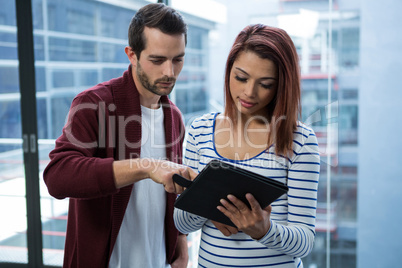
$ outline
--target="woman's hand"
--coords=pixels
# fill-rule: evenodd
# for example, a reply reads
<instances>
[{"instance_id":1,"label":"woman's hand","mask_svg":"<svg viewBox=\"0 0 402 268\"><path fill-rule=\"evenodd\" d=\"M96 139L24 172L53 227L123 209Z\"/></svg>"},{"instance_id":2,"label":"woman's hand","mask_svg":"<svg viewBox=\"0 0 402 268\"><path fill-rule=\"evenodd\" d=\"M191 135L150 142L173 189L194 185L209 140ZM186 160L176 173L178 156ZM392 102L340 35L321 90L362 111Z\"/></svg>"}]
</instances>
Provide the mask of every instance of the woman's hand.
<instances>
[{"instance_id":1,"label":"woman's hand","mask_svg":"<svg viewBox=\"0 0 402 268\"><path fill-rule=\"evenodd\" d=\"M272 209L271 205L264 209L262 209L257 200L249 193L245 195L251 207L251 209L239 199L232 195L228 195L229 203L226 199L221 199L221 203L223 206L216 207L229 218L237 227L241 231L247 234L254 239L258 240L262 238L268 231L270 227L270 214Z\"/></svg>"},{"instance_id":2,"label":"woman's hand","mask_svg":"<svg viewBox=\"0 0 402 268\"><path fill-rule=\"evenodd\" d=\"M211 221L219 231L220 231L226 236L230 236L230 235L238 233L238 229L232 226L224 224L214 221L211 220Z\"/></svg>"}]
</instances>

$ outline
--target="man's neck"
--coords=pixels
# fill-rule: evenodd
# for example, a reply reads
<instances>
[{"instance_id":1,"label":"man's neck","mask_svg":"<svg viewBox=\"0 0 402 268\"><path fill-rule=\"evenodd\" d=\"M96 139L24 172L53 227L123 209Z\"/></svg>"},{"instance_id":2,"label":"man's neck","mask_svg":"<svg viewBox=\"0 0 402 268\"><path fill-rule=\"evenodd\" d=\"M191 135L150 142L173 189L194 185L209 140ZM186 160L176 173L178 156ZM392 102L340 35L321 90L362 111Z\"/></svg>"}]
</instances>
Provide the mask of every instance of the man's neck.
<instances>
[{"instance_id":1,"label":"man's neck","mask_svg":"<svg viewBox=\"0 0 402 268\"><path fill-rule=\"evenodd\" d=\"M145 107L152 109L158 109L160 105L160 96L153 94L155 96L151 98L144 97L140 92L140 104Z\"/></svg>"}]
</instances>

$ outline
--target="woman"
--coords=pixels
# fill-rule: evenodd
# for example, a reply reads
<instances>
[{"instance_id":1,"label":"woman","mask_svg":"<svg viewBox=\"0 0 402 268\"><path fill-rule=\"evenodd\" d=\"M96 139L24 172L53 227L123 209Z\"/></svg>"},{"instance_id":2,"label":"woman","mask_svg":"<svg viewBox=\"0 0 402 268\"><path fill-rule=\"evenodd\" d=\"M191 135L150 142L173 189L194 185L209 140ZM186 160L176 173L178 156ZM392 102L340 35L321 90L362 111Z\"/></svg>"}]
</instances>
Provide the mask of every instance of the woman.
<instances>
[{"instance_id":1,"label":"woman","mask_svg":"<svg viewBox=\"0 0 402 268\"><path fill-rule=\"evenodd\" d=\"M297 121L300 110L300 78L297 52L291 39L282 29L259 25L250 25L240 32L233 45L227 60L225 78L225 109L224 114L217 113L204 115L193 122L188 133L185 155L185 164L200 172L211 159L219 159L287 184L289 191L272 203L269 207L262 209L251 194L245 195L251 208L230 194L217 208L233 221L237 228L225 225L176 209L174 213L175 225L181 233L188 233L202 229L198 262L200 267L303 267L301 259L311 251L314 239L317 189L320 164L316 137L312 129Z\"/></svg>"}]
</instances>

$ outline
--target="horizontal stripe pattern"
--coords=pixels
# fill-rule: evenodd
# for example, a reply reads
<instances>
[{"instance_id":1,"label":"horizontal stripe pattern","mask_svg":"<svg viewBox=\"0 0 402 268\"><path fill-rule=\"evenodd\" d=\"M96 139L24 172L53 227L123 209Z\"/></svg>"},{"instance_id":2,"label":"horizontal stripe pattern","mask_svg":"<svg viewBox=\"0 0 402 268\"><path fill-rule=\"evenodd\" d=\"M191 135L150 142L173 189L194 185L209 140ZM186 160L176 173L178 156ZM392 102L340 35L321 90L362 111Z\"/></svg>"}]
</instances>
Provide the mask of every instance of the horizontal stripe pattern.
<instances>
[{"instance_id":1,"label":"horizontal stripe pattern","mask_svg":"<svg viewBox=\"0 0 402 268\"><path fill-rule=\"evenodd\" d=\"M271 222L271 227L265 236L257 241L242 232L228 237L224 236L210 221L204 218L178 209L174 210L174 218L176 226L180 232L185 233L193 232L202 229L199 253L199 267L303 267L301 259L312 251L315 234L315 223L318 181L320 164L317 139L312 129L303 124L299 123L293 139L293 149L294 153L291 159L275 155L275 146L271 147L252 158L245 160L237 160L227 159L219 155L214 145L214 128L216 113L211 113L194 120L189 129L186 138L184 163L199 172L213 159L218 159L260 174L288 185L289 191L272 203Z\"/></svg>"}]
</instances>

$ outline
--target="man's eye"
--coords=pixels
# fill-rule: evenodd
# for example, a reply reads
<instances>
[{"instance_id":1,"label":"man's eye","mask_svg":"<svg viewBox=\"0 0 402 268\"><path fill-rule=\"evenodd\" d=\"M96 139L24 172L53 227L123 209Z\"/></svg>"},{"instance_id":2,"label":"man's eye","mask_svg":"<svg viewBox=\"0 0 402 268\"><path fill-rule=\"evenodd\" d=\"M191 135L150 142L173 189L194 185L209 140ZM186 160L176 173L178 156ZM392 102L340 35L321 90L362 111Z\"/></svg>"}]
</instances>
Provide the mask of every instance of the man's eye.
<instances>
[{"instance_id":1,"label":"man's eye","mask_svg":"<svg viewBox=\"0 0 402 268\"><path fill-rule=\"evenodd\" d=\"M174 59L174 61L178 62L182 62L184 60L181 58L176 58L178 59Z\"/></svg>"},{"instance_id":2,"label":"man's eye","mask_svg":"<svg viewBox=\"0 0 402 268\"><path fill-rule=\"evenodd\" d=\"M241 82L245 82L248 80L245 78L243 78L236 75L235 78L237 80Z\"/></svg>"},{"instance_id":3,"label":"man's eye","mask_svg":"<svg viewBox=\"0 0 402 268\"><path fill-rule=\"evenodd\" d=\"M152 60L150 61L154 64L160 64L164 61L160 60Z\"/></svg>"}]
</instances>

